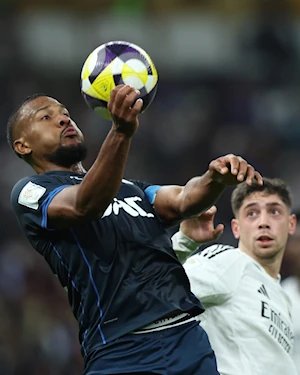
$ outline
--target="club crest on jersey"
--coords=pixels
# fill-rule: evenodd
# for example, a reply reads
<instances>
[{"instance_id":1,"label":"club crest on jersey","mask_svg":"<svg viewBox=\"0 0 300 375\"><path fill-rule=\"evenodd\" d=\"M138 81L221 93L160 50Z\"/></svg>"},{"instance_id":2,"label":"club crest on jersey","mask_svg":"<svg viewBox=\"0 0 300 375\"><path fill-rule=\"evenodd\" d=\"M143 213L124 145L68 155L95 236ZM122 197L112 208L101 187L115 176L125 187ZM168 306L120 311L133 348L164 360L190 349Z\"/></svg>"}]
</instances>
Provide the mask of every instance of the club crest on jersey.
<instances>
[{"instance_id":1,"label":"club crest on jersey","mask_svg":"<svg viewBox=\"0 0 300 375\"><path fill-rule=\"evenodd\" d=\"M136 202L142 201L141 197L135 196L133 197L127 197L122 200L115 198L114 198L113 202L109 205L102 216L102 218L103 218L112 214L117 215L120 213L120 210L123 210L128 214L133 217L141 216L151 218L155 216L151 213L146 212L143 208L139 206Z\"/></svg>"}]
</instances>

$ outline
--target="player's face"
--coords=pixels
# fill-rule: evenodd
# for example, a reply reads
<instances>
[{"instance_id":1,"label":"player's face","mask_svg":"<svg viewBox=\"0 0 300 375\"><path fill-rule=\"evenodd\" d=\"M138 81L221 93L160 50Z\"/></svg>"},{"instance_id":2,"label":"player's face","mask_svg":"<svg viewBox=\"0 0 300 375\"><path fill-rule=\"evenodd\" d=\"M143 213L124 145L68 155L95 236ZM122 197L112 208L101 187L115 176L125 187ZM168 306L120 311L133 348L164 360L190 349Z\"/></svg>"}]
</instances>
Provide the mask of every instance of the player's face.
<instances>
[{"instance_id":1,"label":"player's face","mask_svg":"<svg viewBox=\"0 0 300 375\"><path fill-rule=\"evenodd\" d=\"M289 235L293 234L295 230L296 220L295 215L291 215L289 209L280 198L277 194L271 195L267 195L262 192L255 192L245 199L239 211L237 218L232 220L232 230L235 238L239 239L239 245L240 249L258 261L270 259L270 261L282 257Z\"/></svg>"},{"instance_id":2,"label":"player's face","mask_svg":"<svg viewBox=\"0 0 300 375\"><path fill-rule=\"evenodd\" d=\"M79 150L81 149L84 141L83 134L71 118L67 109L60 103L56 100L47 96L43 96L37 98L26 104L22 110L20 120L21 136L15 144L15 147L23 147L21 151L26 154L31 154L34 160L49 160L60 164L59 158L64 158L68 159L68 154L80 154ZM80 161L75 159L74 163ZM22 141L18 143L19 139Z\"/></svg>"}]
</instances>

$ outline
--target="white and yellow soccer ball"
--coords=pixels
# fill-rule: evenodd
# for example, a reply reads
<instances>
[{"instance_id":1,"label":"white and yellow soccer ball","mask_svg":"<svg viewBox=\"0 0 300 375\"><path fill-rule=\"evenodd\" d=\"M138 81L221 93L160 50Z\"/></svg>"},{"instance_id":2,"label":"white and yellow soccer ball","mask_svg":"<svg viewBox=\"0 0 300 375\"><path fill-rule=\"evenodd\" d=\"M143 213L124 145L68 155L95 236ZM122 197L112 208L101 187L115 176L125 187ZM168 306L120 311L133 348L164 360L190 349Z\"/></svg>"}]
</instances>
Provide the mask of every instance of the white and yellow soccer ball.
<instances>
[{"instance_id":1,"label":"white and yellow soccer ball","mask_svg":"<svg viewBox=\"0 0 300 375\"><path fill-rule=\"evenodd\" d=\"M141 92L139 97L143 99L142 113L146 110L154 99L156 93L158 80L158 73L149 55L141 48L135 44L123 41L113 41L101 45L91 52L84 63L81 73L81 92L88 106L103 118L110 119L111 117L107 105L111 92L115 86L122 84L130 85Z\"/></svg>"}]
</instances>

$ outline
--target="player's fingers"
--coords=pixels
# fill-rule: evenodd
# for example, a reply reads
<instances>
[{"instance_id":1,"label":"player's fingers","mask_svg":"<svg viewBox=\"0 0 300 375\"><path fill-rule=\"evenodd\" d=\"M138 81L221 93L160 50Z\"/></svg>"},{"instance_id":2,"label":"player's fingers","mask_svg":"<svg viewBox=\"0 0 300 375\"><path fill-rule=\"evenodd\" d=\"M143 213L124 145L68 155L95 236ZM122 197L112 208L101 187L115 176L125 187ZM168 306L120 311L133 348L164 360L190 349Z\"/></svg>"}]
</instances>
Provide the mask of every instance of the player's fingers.
<instances>
[{"instance_id":1,"label":"player's fingers","mask_svg":"<svg viewBox=\"0 0 300 375\"><path fill-rule=\"evenodd\" d=\"M209 169L212 171L218 172L219 174L224 175L228 173L229 171L227 164L229 165L229 162L226 162L226 157L222 157L215 160L211 161L209 165Z\"/></svg>"},{"instance_id":2,"label":"player's fingers","mask_svg":"<svg viewBox=\"0 0 300 375\"><path fill-rule=\"evenodd\" d=\"M117 93L126 85L119 85L115 87L114 88L111 93L110 96L110 98L108 102L107 106L109 110L112 110L112 106L115 104L115 100Z\"/></svg>"},{"instance_id":3,"label":"player's fingers","mask_svg":"<svg viewBox=\"0 0 300 375\"><path fill-rule=\"evenodd\" d=\"M251 185L253 180L255 176L255 172L254 168L250 165L248 165L247 171L246 184L250 186Z\"/></svg>"},{"instance_id":4,"label":"player's fingers","mask_svg":"<svg viewBox=\"0 0 300 375\"><path fill-rule=\"evenodd\" d=\"M262 177L259 172L258 172L250 165L248 165L248 168L246 182L249 187L252 184L253 180L256 180L259 185L261 185L263 184L263 180Z\"/></svg>"},{"instance_id":5,"label":"player's fingers","mask_svg":"<svg viewBox=\"0 0 300 375\"><path fill-rule=\"evenodd\" d=\"M128 85L124 85L122 86L118 86L113 90L114 94L115 95L110 97L109 105L109 109L112 113L119 114L122 109L122 104L123 106L124 101L130 93L134 91L134 88Z\"/></svg>"},{"instance_id":6,"label":"player's fingers","mask_svg":"<svg viewBox=\"0 0 300 375\"><path fill-rule=\"evenodd\" d=\"M132 115L135 116L139 114L140 113L141 113L143 105L143 101L140 97L139 99L137 99L131 109L132 111Z\"/></svg>"},{"instance_id":7,"label":"player's fingers","mask_svg":"<svg viewBox=\"0 0 300 375\"><path fill-rule=\"evenodd\" d=\"M139 94L140 96L140 92L139 90L135 90L131 92L125 97L121 107L120 106L119 116L124 118L126 121L130 122L135 120L137 116L141 111L143 105L143 101L140 99L138 99Z\"/></svg>"},{"instance_id":8,"label":"player's fingers","mask_svg":"<svg viewBox=\"0 0 300 375\"><path fill-rule=\"evenodd\" d=\"M212 207L211 207L206 211L205 212L206 215L213 216L216 214L217 208L214 204Z\"/></svg>"},{"instance_id":9,"label":"player's fingers","mask_svg":"<svg viewBox=\"0 0 300 375\"><path fill-rule=\"evenodd\" d=\"M248 169L249 165L251 167L242 157L238 157L239 167L238 165L238 170L236 174L237 174L237 180L241 182L244 181L245 178L248 174Z\"/></svg>"},{"instance_id":10,"label":"player's fingers","mask_svg":"<svg viewBox=\"0 0 300 375\"><path fill-rule=\"evenodd\" d=\"M257 171L255 171L255 179L256 179L258 184L261 185L263 185L263 178L261 174Z\"/></svg>"},{"instance_id":11,"label":"player's fingers","mask_svg":"<svg viewBox=\"0 0 300 375\"><path fill-rule=\"evenodd\" d=\"M233 175L237 175L239 171L240 167L240 158L235 155L231 154L225 156L226 159L225 159L231 174Z\"/></svg>"},{"instance_id":12,"label":"player's fingers","mask_svg":"<svg viewBox=\"0 0 300 375\"><path fill-rule=\"evenodd\" d=\"M127 110L133 107L135 102L140 94L140 91L138 90L134 90L130 92L124 97L124 99L122 105L122 109Z\"/></svg>"},{"instance_id":13,"label":"player's fingers","mask_svg":"<svg viewBox=\"0 0 300 375\"><path fill-rule=\"evenodd\" d=\"M120 108L124 105L123 104L127 105L128 103L128 95L129 97L133 93L135 96L135 90L132 86L126 85L125 85L119 89L116 94L115 100L114 100L116 108ZM132 105L132 102L131 103Z\"/></svg>"},{"instance_id":14,"label":"player's fingers","mask_svg":"<svg viewBox=\"0 0 300 375\"><path fill-rule=\"evenodd\" d=\"M218 224L213 233L213 240L216 240L223 234L224 230L224 225L222 224Z\"/></svg>"}]
</instances>

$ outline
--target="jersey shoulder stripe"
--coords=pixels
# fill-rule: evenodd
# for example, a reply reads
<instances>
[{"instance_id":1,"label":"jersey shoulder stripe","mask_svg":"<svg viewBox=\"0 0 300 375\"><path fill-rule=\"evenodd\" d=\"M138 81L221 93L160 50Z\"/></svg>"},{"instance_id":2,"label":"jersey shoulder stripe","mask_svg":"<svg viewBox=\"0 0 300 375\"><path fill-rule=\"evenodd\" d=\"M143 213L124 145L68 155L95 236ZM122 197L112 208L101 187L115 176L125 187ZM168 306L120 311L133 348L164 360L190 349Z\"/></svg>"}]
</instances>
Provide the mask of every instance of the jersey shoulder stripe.
<instances>
[{"instance_id":1,"label":"jersey shoulder stripe","mask_svg":"<svg viewBox=\"0 0 300 375\"><path fill-rule=\"evenodd\" d=\"M213 258L218 255L227 251L233 250L237 249L233 247L233 246L221 244L214 244L216 245L209 246L209 247L202 250L202 251L198 254L204 258L210 259Z\"/></svg>"}]
</instances>

